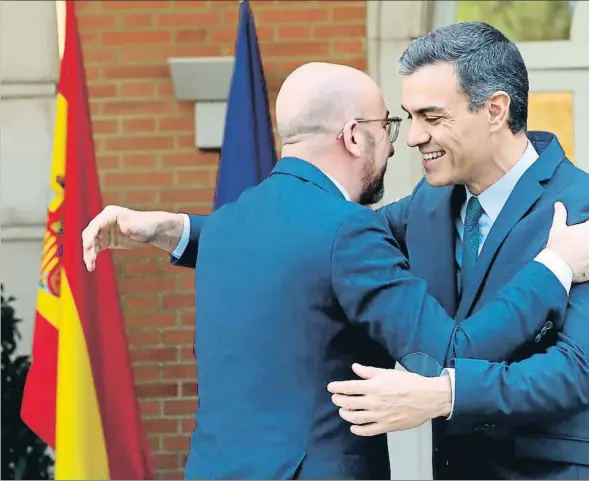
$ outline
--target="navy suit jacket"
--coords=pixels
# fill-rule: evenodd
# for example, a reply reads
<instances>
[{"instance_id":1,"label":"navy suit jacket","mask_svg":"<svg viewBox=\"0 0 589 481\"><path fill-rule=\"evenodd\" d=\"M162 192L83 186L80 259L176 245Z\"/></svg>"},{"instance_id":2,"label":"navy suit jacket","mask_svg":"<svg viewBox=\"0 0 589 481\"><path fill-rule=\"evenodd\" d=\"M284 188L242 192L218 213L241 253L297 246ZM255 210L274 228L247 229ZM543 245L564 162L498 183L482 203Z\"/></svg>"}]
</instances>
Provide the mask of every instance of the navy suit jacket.
<instances>
[{"instance_id":1,"label":"navy suit jacket","mask_svg":"<svg viewBox=\"0 0 589 481\"><path fill-rule=\"evenodd\" d=\"M557 475L532 469L540 460L589 465L589 284L573 284L563 330L546 329L508 357L491 359L506 362L492 364L486 356L456 360L456 392L454 413L449 423L437 423L436 449L438 477L457 479L487 472L489 478L530 476ZM505 284L545 246L551 224L554 203L561 200L567 208L569 225L589 219L589 175L574 166L566 157L556 137L547 132L530 132L528 136L540 156L519 181L493 226L482 249L472 280L459 301L456 288L455 240L457 235L454 221L464 197L464 187L433 188L422 180L412 194L401 201L379 209L409 261L413 274L426 280L431 293L458 322L484 309ZM455 465L445 467L453 447L461 452ZM511 327L507 326L504 336L509 338Z\"/></svg>"},{"instance_id":2,"label":"navy suit jacket","mask_svg":"<svg viewBox=\"0 0 589 481\"><path fill-rule=\"evenodd\" d=\"M244 193L236 202L224 206L202 222L191 219L191 243L177 263L193 267L198 248L196 271L196 355L198 360L199 405L185 477L199 479L278 479L298 477L304 479L389 479L386 436L360 437L351 434L348 424L341 419L326 387L330 381L353 377L352 362L392 367L396 358L411 371L437 376L446 361L457 356L499 359L514 355L523 343L535 339L548 317L560 327L568 297L558 279L541 263L530 262L478 312L458 325L437 301L427 293L427 283L413 274L381 216L367 208L345 200L335 185L319 169L299 158L282 158L266 181Z\"/></svg>"}]
</instances>

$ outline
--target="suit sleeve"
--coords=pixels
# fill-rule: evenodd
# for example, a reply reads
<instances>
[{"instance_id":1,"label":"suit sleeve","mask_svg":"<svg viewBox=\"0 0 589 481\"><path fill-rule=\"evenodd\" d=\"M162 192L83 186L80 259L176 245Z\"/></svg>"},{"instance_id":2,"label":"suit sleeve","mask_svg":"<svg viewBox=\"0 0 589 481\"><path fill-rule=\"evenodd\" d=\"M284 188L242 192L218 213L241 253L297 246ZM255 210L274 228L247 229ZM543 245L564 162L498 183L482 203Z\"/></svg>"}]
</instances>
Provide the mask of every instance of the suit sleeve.
<instances>
[{"instance_id":1,"label":"suit sleeve","mask_svg":"<svg viewBox=\"0 0 589 481\"><path fill-rule=\"evenodd\" d=\"M341 223L333 245L331 275L335 295L350 322L364 327L372 338L382 343L403 366L410 371L429 376L440 375L443 366L452 358L480 358L500 361L510 356L523 344L535 338L540 332L548 317L558 329L564 315L568 297L563 285L548 268L537 262L530 262L481 310L458 325L428 292L426 281L412 275L396 241L378 215L368 209L360 209Z\"/></svg>"},{"instance_id":2,"label":"suit sleeve","mask_svg":"<svg viewBox=\"0 0 589 481\"><path fill-rule=\"evenodd\" d=\"M405 197L396 202L388 204L376 210L377 214L381 216L395 239L398 243L401 251L406 255L407 251L406 246L406 233L409 216L409 211L413 201L414 195L424 182L424 177L415 187L412 194Z\"/></svg>"},{"instance_id":3,"label":"suit sleeve","mask_svg":"<svg viewBox=\"0 0 589 481\"><path fill-rule=\"evenodd\" d=\"M184 267L195 268L198 250L200 235L206 220L208 216L192 215L188 215L189 224L188 225L188 230L186 233L186 222L185 225L185 231L183 232L183 236L188 236L188 241L182 253L178 256L174 255L170 255L170 262L172 265Z\"/></svg>"},{"instance_id":4,"label":"suit sleeve","mask_svg":"<svg viewBox=\"0 0 589 481\"><path fill-rule=\"evenodd\" d=\"M465 429L471 433L474 424L503 423L512 426L555 420L570 416L589 407L589 284L575 284L571 290L569 303L562 332L558 333L556 343L542 352L518 362L510 363L471 359L457 359L453 361L455 372L455 405L450 427L458 431Z\"/></svg>"}]
</instances>

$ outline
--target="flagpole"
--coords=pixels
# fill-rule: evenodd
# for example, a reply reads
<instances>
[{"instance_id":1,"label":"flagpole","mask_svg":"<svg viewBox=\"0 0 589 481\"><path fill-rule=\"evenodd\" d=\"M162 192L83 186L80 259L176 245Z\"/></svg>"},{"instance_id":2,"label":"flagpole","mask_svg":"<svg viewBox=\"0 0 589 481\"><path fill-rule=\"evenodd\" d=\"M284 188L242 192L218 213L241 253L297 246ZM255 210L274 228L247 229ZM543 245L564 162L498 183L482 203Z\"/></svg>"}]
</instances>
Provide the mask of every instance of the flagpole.
<instances>
[{"instance_id":1,"label":"flagpole","mask_svg":"<svg viewBox=\"0 0 589 481\"><path fill-rule=\"evenodd\" d=\"M57 30L58 50L60 62L63 58L64 51L65 45L65 35L66 13L66 7L65 0L55 0L56 12Z\"/></svg>"}]
</instances>

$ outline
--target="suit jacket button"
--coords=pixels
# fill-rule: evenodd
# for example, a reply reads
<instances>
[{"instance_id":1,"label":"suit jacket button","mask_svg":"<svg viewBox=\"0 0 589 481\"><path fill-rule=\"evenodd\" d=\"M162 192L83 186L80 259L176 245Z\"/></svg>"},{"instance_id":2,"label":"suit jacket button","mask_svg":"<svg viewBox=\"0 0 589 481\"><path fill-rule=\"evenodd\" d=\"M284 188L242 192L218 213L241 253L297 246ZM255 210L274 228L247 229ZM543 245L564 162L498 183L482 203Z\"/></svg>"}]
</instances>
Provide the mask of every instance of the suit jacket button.
<instances>
[{"instance_id":1,"label":"suit jacket button","mask_svg":"<svg viewBox=\"0 0 589 481\"><path fill-rule=\"evenodd\" d=\"M541 333L540 335L539 333L535 338L535 342L538 343L541 341L542 337Z\"/></svg>"},{"instance_id":2,"label":"suit jacket button","mask_svg":"<svg viewBox=\"0 0 589 481\"><path fill-rule=\"evenodd\" d=\"M552 321L547 321L545 325L546 329L550 330L553 326L553 325Z\"/></svg>"}]
</instances>

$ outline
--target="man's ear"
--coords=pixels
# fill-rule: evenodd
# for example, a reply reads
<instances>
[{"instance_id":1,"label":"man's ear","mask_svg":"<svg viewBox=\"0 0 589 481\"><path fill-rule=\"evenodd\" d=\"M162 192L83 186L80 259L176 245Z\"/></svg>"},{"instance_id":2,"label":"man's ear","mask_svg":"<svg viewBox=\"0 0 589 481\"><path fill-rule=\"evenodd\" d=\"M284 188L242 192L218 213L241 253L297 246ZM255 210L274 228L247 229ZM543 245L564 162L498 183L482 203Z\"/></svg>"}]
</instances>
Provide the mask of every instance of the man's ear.
<instances>
[{"instance_id":1,"label":"man's ear","mask_svg":"<svg viewBox=\"0 0 589 481\"><path fill-rule=\"evenodd\" d=\"M511 100L508 94L503 91L496 91L489 99L487 103L487 108L489 123L493 132L500 130L503 126L509 122L510 114L509 112Z\"/></svg>"},{"instance_id":2,"label":"man's ear","mask_svg":"<svg viewBox=\"0 0 589 481\"><path fill-rule=\"evenodd\" d=\"M347 122L343 129L342 134L342 140L346 149L353 155L357 157L361 156L362 152L361 148L359 144L359 137L360 133L358 127L358 123L356 120L352 120Z\"/></svg>"}]
</instances>

